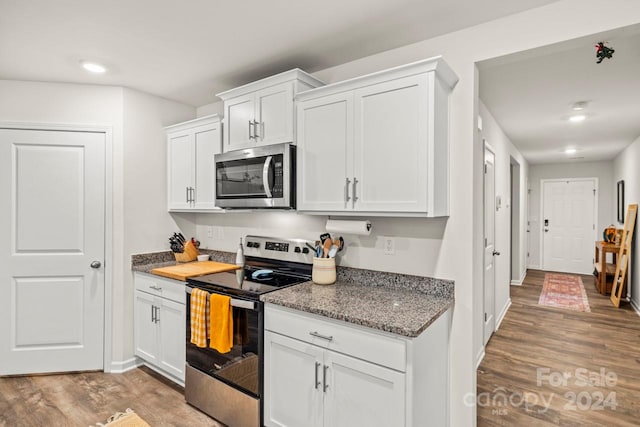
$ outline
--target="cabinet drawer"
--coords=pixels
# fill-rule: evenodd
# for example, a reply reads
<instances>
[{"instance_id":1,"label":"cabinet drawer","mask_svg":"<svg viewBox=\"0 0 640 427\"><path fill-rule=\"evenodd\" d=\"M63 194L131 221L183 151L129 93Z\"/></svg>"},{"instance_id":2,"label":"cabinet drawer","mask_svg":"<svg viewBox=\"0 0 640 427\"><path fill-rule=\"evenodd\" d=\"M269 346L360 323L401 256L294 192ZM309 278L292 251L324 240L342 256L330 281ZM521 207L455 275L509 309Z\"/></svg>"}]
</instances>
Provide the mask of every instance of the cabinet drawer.
<instances>
[{"instance_id":1,"label":"cabinet drawer","mask_svg":"<svg viewBox=\"0 0 640 427\"><path fill-rule=\"evenodd\" d=\"M135 289L154 295L168 299L182 304L186 304L185 283L178 281L159 277L154 275L143 273L135 273L134 277Z\"/></svg>"},{"instance_id":2,"label":"cabinet drawer","mask_svg":"<svg viewBox=\"0 0 640 427\"><path fill-rule=\"evenodd\" d=\"M265 329L277 333L380 365L404 372L406 365L406 341L402 338L397 338L369 331L366 328L319 316L268 304L265 305Z\"/></svg>"}]
</instances>

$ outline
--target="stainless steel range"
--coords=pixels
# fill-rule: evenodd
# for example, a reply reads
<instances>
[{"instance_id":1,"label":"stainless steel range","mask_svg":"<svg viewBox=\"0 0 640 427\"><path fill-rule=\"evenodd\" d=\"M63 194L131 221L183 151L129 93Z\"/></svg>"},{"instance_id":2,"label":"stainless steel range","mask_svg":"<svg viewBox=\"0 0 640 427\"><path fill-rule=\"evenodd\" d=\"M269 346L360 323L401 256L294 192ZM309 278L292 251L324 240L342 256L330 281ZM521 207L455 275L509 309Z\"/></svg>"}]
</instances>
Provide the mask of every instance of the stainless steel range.
<instances>
[{"instance_id":1,"label":"stainless steel range","mask_svg":"<svg viewBox=\"0 0 640 427\"><path fill-rule=\"evenodd\" d=\"M187 306L186 327L186 366L185 395L187 402L230 427L251 427L262 426L263 360L263 304L258 300L261 294L310 280L313 255L305 244L309 241L295 239L291 240L256 236L246 236L244 245L245 257L244 274L238 275L234 272L219 273L188 279L186 302ZM211 348L200 348L190 342L191 333L190 316L191 309L190 295L196 287L207 292L229 296L231 300L233 323L233 345L229 352L221 353Z\"/></svg>"}]
</instances>

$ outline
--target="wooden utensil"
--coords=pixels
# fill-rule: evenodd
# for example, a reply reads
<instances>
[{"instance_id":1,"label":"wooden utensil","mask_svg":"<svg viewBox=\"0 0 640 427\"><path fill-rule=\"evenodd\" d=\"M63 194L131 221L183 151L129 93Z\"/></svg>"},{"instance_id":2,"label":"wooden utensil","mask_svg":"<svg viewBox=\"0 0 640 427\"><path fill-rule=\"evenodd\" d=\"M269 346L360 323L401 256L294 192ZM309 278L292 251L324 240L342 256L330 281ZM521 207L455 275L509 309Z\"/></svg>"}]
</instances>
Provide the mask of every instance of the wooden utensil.
<instances>
[{"instance_id":1,"label":"wooden utensil","mask_svg":"<svg viewBox=\"0 0 640 427\"><path fill-rule=\"evenodd\" d=\"M323 258L327 258L328 256L329 251L332 245L332 240L329 238L328 238L324 241L323 246Z\"/></svg>"}]
</instances>

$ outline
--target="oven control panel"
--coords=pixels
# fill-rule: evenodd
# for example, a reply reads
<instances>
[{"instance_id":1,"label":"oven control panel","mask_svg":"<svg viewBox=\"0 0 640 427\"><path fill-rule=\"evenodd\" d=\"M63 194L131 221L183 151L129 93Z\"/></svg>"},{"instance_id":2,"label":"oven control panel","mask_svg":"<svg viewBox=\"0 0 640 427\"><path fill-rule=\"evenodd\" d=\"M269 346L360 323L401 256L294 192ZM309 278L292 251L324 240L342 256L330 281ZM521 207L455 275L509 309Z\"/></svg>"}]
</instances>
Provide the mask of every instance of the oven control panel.
<instances>
[{"instance_id":1,"label":"oven control panel","mask_svg":"<svg viewBox=\"0 0 640 427\"><path fill-rule=\"evenodd\" d=\"M313 245L313 242L301 239L284 239L247 235L245 238L245 255L250 256L276 259L286 261L302 262L311 264L313 260L313 254L307 245Z\"/></svg>"},{"instance_id":2,"label":"oven control panel","mask_svg":"<svg viewBox=\"0 0 640 427\"><path fill-rule=\"evenodd\" d=\"M289 243L267 241L265 244L265 249L268 250L282 252L288 252L289 250Z\"/></svg>"}]
</instances>

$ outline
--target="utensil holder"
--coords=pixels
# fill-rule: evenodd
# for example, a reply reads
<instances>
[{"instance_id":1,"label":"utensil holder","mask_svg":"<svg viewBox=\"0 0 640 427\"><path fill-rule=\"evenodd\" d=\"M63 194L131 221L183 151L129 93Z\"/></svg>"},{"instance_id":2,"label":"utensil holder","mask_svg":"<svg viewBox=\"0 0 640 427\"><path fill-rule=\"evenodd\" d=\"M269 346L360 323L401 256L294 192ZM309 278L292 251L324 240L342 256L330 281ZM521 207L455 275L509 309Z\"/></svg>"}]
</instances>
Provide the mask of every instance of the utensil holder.
<instances>
[{"instance_id":1,"label":"utensil holder","mask_svg":"<svg viewBox=\"0 0 640 427\"><path fill-rule=\"evenodd\" d=\"M197 248L193 244L190 240L185 242L184 249L183 253L174 253L175 258L177 262L190 262L196 260L199 253Z\"/></svg>"},{"instance_id":2,"label":"utensil holder","mask_svg":"<svg viewBox=\"0 0 640 427\"><path fill-rule=\"evenodd\" d=\"M312 279L313 283L320 285L331 285L335 283L336 279L336 271L335 258L323 258L313 257L312 275Z\"/></svg>"}]
</instances>

